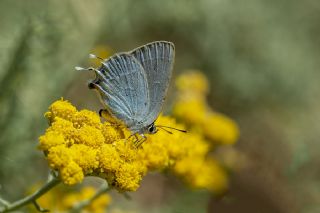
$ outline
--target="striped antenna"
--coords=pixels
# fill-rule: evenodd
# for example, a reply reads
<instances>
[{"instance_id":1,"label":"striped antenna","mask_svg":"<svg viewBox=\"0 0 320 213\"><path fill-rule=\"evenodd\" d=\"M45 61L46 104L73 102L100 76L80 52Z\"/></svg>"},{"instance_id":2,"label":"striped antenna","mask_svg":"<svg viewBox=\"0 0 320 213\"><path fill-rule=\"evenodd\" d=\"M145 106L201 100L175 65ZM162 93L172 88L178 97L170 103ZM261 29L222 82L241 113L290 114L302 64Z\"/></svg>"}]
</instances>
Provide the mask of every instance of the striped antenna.
<instances>
[{"instance_id":1,"label":"striped antenna","mask_svg":"<svg viewBox=\"0 0 320 213\"><path fill-rule=\"evenodd\" d=\"M77 66L76 65L75 70L80 71L96 71L96 69L92 67L85 68Z\"/></svg>"},{"instance_id":2,"label":"striped antenna","mask_svg":"<svg viewBox=\"0 0 320 213\"><path fill-rule=\"evenodd\" d=\"M89 54L89 58L102 60L103 62L104 59L94 54Z\"/></svg>"},{"instance_id":3,"label":"striped antenna","mask_svg":"<svg viewBox=\"0 0 320 213\"><path fill-rule=\"evenodd\" d=\"M185 130L179 129L172 127L160 125L156 125L156 127L158 127L164 130L166 129L164 128L166 128L178 131L185 133L187 133L187 131ZM171 135L173 133L167 130L165 131L170 132Z\"/></svg>"}]
</instances>

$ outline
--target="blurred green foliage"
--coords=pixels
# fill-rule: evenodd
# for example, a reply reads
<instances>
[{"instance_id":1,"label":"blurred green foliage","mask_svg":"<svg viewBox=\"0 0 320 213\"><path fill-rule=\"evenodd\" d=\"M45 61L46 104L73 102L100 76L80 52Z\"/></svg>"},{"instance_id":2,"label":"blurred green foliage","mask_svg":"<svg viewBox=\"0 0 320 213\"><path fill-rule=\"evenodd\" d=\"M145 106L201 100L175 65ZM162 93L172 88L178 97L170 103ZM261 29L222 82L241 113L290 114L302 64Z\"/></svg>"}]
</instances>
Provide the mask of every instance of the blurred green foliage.
<instances>
[{"instance_id":1,"label":"blurred green foliage","mask_svg":"<svg viewBox=\"0 0 320 213\"><path fill-rule=\"evenodd\" d=\"M243 184L252 182L277 205L282 212L319 212L320 208L318 201L320 196L319 185L319 125L320 115L318 95L319 91L320 43L320 1L279 0L264 1L260 0L232 1L212 0L141 1L117 0L99 1L62 1L46 0L15 1L3 0L0 4L0 128L0 175L1 193L15 198L31 183L44 178L46 168L43 162L41 153L35 150L38 135L45 130L46 124L42 114L52 101L68 94L75 100L86 106L97 97L85 97L77 89L85 87L85 82L72 68L80 63L96 44L106 44L116 51L125 51L154 40L170 40L176 44L176 56L175 74L190 68L201 69L209 77L212 89L209 100L218 110L235 117L240 126L242 134L238 149L247 154L253 165L246 171L235 175L235 181L239 177ZM43 172L39 173L39 167Z\"/></svg>"},{"instance_id":2,"label":"blurred green foliage","mask_svg":"<svg viewBox=\"0 0 320 213\"><path fill-rule=\"evenodd\" d=\"M99 11L100 6L98 2L94 4L56 1L1 1L0 5L1 15L0 27L1 31L0 38L1 53L0 62L0 79L1 83L0 96L0 126L1 130L0 141L0 176L2 188L8 193L13 194L17 192L11 190L12 184L19 187L29 184L42 177L35 176L40 165L35 156L42 154L36 151L37 138L47 125L43 115L51 101L60 98L75 74L73 70L74 65L85 55L95 42L96 37L92 35L99 32L100 23L103 15L92 17L90 10Z\"/></svg>"}]
</instances>

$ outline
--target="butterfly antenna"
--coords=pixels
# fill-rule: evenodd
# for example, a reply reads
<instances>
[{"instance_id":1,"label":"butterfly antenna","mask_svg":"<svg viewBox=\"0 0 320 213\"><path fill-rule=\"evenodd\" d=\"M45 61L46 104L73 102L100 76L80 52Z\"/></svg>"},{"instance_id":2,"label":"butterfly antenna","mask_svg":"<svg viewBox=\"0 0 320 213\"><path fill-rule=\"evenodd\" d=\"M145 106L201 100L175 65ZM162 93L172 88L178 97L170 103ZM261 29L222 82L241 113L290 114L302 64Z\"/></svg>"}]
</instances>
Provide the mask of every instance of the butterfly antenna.
<instances>
[{"instance_id":1,"label":"butterfly antenna","mask_svg":"<svg viewBox=\"0 0 320 213\"><path fill-rule=\"evenodd\" d=\"M156 126L164 130L166 130L163 128L167 128L171 129L185 133L187 133L187 131L185 130L179 129L172 127L166 126L158 125ZM167 129L166 131L168 131Z\"/></svg>"},{"instance_id":2,"label":"butterfly antenna","mask_svg":"<svg viewBox=\"0 0 320 213\"><path fill-rule=\"evenodd\" d=\"M96 69L92 67L85 68L77 66L76 65L75 70L80 71L96 71Z\"/></svg>"},{"instance_id":3,"label":"butterfly antenna","mask_svg":"<svg viewBox=\"0 0 320 213\"><path fill-rule=\"evenodd\" d=\"M166 132L170 134L173 134L171 131L167 130L160 126L156 126L158 127L162 130L164 130Z\"/></svg>"},{"instance_id":4,"label":"butterfly antenna","mask_svg":"<svg viewBox=\"0 0 320 213\"><path fill-rule=\"evenodd\" d=\"M105 60L103 58L98 56L94 54L89 54L89 58L96 59L98 59L102 61Z\"/></svg>"}]
</instances>

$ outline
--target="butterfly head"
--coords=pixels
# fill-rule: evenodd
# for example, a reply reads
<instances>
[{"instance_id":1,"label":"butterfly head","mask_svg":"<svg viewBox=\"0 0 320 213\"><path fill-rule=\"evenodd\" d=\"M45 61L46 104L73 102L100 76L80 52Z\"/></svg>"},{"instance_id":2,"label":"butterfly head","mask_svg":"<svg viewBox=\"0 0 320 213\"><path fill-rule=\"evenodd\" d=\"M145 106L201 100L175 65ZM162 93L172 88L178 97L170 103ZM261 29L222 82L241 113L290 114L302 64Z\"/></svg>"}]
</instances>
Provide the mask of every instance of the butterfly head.
<instances>
[{"instance_id":1,"label":"butterfly head","mask_svg":"<svg viewBox=\"0 0 320 213\"><path fill-rule=\"evenodd\" d=\"M147 126L147 133L150 134L155 134L158 130L154 123L153 123Z\"/></svg>"}]
</instances>

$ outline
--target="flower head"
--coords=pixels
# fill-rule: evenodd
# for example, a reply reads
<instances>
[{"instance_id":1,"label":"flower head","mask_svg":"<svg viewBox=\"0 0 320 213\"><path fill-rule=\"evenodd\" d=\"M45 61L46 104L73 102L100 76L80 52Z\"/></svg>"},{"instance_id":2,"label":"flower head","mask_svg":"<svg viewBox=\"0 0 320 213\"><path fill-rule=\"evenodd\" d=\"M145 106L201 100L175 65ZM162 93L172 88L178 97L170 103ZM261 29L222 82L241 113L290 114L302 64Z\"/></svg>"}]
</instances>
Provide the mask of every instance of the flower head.
<instances>
[{"instance_id":1,"label":"flower head","mask_svg":"<svg viewBox=\"0 0 320 213\"><path fill-rule=\"evenodd\" d=\"M181 92L205 94L208 92L209 88L209 84L206 78L200 71L194 70L188 70L184 75L180 75L176 80L176 85L177 89Z\"/></svg>"},{"instance_id":2,"label":"flower head","mask_svg":"<svg viewBox=\"0 0 320 213\"><path fill-rule=\"evenodd\" d=\"M204 122L203 129L206 136L207 137L211 140L217 144L227 145L234 144L237 140L239 136L239 130L237 125L233 120L226 116L222 114L218 113L208 113L208 114Z\"/></svg>"},{"instance_id":3,"label":"flower head","mask_svg":"<svg viewBox=\"0 0 320 213\"><path fill-rule=\"evenodd\" d=\"M213 111L209 106L206 101L206 97L208 90L208 84L204 76L199 72L194 71L185 74L179 77L176 82L178 90L178 100L175 104L173 110L174 115L180 120L186 123L191 129L195 129L206 137L214 145L220 144L227 145L234 144L237 140L239 136L239 130L237 124L230 118L225 115Z\"/></svg>"},{"instance_id":4,"label":"flower head","mask_svg":"<svg viewBox=\"0 0 320 213\"><path fill-rule=\"evenodd\" d=\"M138 188L143 177L150 171L170 171L180 177L191 186L197 188L206 188L213 191L222 188L226 188L227 182L227 176L217 162L208 158L210 147L206 138L212 138L202 132L190 132L186 134L179 131L172 130L166 127L173 127L179 129L186 129L184 125L178 123L174 118L166 116L160 115L155 124L160 128L156 135L148 135L147 140L138 149L134 144L135 137L128 138L131 134L128 130L120 126L116 126L107 122L101 122L97 113L87 110L83 110L79 111L67 101L63 100L58 100L49 107L49 111L45 115L49 120L50 125L44 134L39 137L39 149L43 151L48 161L50 167L58 172L63 182L68 185L76 184L81 182L85 176L97 176L106 179L109 185L122 192L127 191L134 191ZM223 140L230 144L235 138L230 132L228 138L223 133L214 135L219 140ZM199 122L199 125L209 122L205 116L202 115L201 122L196 117L189 119L191 124ZM228 132L228 127L220 126L221 131ZM201 110L206 114L206 108L204 104ZM204 92L204 88L199 87L198 90ZM197 113L190 112L190 117ZM209 132L212 130L204 129L204 132ZM211 123L216 120L210 120Z\"/></svg>"},{"instance_id":5,"label":"flower head","mask_svg":"<svg viewBox=\"0 0 320 213\"><path fill-rule=\"evenodd\" d=\"M61 168L60 173L61 178L64 183L68 185L73 185L82 181L84 177L84 173L82 169L77 163L73 161L69 161L67 165Z\"/></svg>"},{"instance_id":6,"label":"flower head","mask_svg":"<svg viewBox=\"0 0 320 213\"><path fill-rule=\"evenodd\" d=\"M224 170L215 160L211 159L208 160L200 157L191 157L187 158L184 158L176 162L176 163L173 169L175 173L179 176L189 185L194 188L200 188L207 189L213 192L218 193L225 190L228 185L228 181L227 176Z\"/></svg>"},{"instance_id":7,"label":"flower head","mask_svg":"<svg viewBox=\"0 0 320 213\"><path fill-rule=\"evenodd\" d=\"M64 119L67 120L71 120L71 119L74 115L76 112L76 108L67 101L64 101L62 98L61 101L57 101L52 104L49 108L49 110L46 114L45 112L45 116L51 123L55 117L59 117Z\"/></svg>"}]
</instances>

